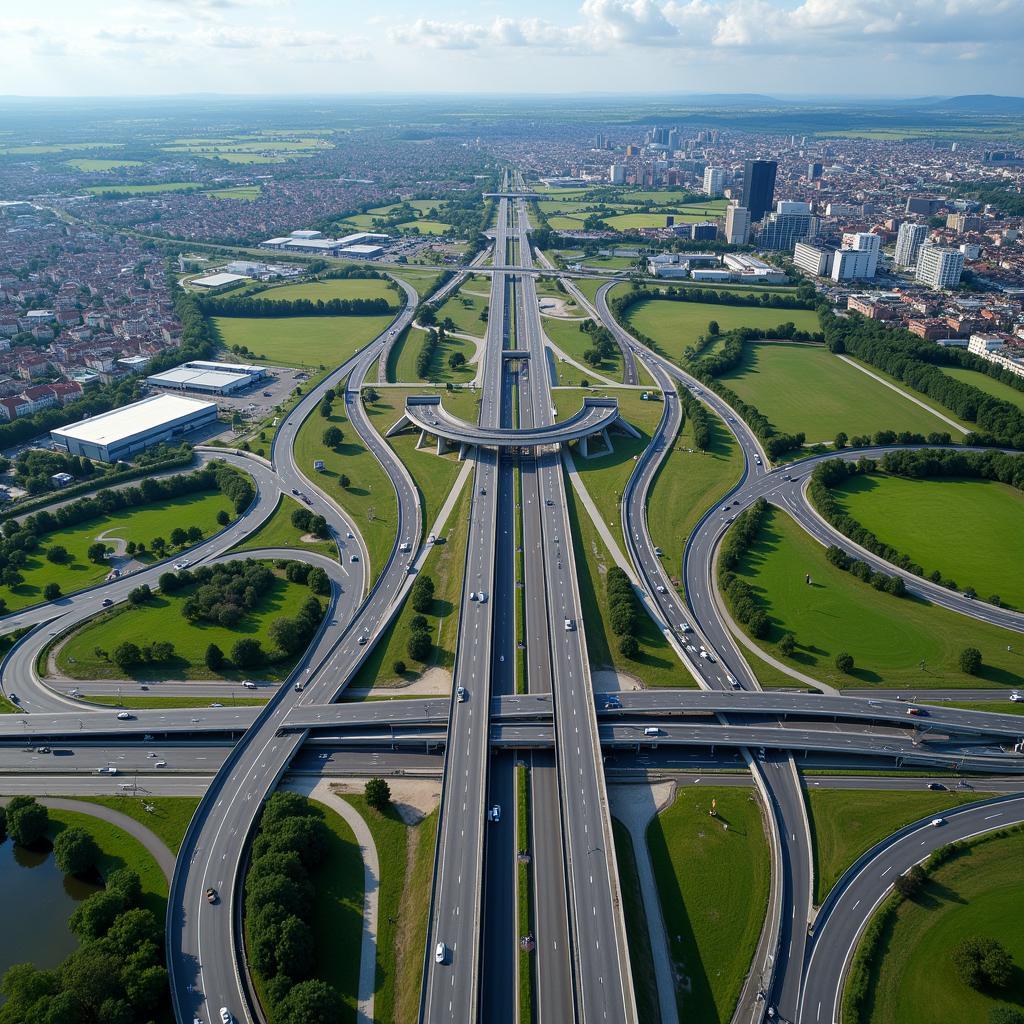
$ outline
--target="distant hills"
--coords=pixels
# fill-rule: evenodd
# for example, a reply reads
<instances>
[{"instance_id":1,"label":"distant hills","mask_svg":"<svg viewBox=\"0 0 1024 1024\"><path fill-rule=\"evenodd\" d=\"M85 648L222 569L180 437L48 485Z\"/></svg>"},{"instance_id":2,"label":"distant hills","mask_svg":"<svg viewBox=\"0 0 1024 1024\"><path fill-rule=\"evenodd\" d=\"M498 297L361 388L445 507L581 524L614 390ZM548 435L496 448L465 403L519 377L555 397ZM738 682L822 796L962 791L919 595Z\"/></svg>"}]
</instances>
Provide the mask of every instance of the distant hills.
<instances>
[{"instance_id":1,"label":"distant hills","mask_svg":"<svg viewBox=\"0 0 1024 1024\"><path fill-rule=\"evenodd\" d=\"M960 112L1002 114L1024 114L1024 97L1004 96L989 94L978 94L974 95L961 95L935 101L928 105L928 109L941 109Z\"/></svg>"}]
</instances>

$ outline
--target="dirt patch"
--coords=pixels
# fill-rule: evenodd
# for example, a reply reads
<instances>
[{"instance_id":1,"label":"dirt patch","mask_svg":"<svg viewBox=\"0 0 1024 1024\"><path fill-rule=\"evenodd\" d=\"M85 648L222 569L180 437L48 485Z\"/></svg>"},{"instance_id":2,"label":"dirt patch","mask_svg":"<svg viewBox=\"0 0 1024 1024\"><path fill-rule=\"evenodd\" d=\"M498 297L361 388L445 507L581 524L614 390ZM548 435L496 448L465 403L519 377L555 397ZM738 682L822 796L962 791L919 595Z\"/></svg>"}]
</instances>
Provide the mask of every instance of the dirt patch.
<instances>
[{"instance_id":1,"label":"dirt patch","mask_svg":"<svg viewBox=\"0 0 1024 1024\"><path fill-rule=\"evenodd\" d=\"M396 811L406 825L413 826L417 824L439 805L441 790L441 779L419 779L390 777L387 781L391 791L392 803ZM337 794L363 794L365 787L366 779L342 780L331 782L331 789Z\"/></svg>"},{"instance_id":2,"label":"dirt patch","mask_svg":"<svg viewBox=\"0 0 1024 1024\"><path fill-rule=\"evenodd\" d=\"M542 315L565 319L582 320L587 318L580 316L579 307L574 303L570 304L569 300L554 297L544 296L538 299L539 309Z\"/></svg>"},{"instance_id":3,"label":"dirt patch","mask_svg":"<svg viewBox=\"0 0 1024 1024\"><path fill-rule=\"evenodd\" d=\"M453 677L450 670L438 667L433 667L426 670L421 676L409 682L396 680L386 685L380 684L369 688L349 689L345 691L346 700L370 696L423 695L446 695L451 693Z\"/></svg>"},{"instance_id":4,"label":"dirt patch","mask_svg":"<svg viewBox=\"0 0 1024 1024\"><path fill-rule=\"evenodd\" d=\"M591 672L594 690L611 691L633 691L645 689L643 682L637 677L612 669L602 669Z\"/></svg>"}]
</instances>

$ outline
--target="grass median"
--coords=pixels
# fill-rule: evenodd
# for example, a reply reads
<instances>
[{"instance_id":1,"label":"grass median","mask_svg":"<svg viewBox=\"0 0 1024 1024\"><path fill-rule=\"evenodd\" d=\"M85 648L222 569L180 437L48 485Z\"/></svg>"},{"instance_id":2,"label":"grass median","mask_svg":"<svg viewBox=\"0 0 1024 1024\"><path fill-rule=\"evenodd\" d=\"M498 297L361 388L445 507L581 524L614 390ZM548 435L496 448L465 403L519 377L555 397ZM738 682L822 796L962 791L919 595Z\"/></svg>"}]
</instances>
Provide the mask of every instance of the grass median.
<instances>
[{"instance_id":1,"label":"grass median","mask_svg":"<svg viewBox=\"0 0 1024 1024\"><path fill-rule=\"evenodd\" d=\"M336 560L338 556L338 549L332 541L314 538L292 524L291 519L292 513L304 508L298 501L287 495L281 495L274 512L255 532L250 534L231 550L235 551L280 548L291 548L297 551L311 551L319 553Z\"/></svg>"}]
</instances>

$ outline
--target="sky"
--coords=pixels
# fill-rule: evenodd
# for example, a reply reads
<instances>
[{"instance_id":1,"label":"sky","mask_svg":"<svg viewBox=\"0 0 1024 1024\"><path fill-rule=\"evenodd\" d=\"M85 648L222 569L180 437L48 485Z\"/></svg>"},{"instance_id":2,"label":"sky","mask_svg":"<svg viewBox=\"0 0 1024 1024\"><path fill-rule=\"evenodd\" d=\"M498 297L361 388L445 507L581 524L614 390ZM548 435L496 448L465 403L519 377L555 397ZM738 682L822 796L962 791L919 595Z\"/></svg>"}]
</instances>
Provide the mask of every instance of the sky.
<instances>
[{"instance_id":1,"label":"sky","mask_svg":"<svg viewBox=\"0 0 1024 1024\"><path fill-rule=\"evenodd\" d=\"M7 2L0 16L0 95L65 96L169 95L199 92L265 94L417 92L426 93L633 93L756 92L777 95L872 95L917 96L968 93L1024 94L1024 0L521 0L419 0L39 0L34 4Z\"/></svg>"}]
</instances>

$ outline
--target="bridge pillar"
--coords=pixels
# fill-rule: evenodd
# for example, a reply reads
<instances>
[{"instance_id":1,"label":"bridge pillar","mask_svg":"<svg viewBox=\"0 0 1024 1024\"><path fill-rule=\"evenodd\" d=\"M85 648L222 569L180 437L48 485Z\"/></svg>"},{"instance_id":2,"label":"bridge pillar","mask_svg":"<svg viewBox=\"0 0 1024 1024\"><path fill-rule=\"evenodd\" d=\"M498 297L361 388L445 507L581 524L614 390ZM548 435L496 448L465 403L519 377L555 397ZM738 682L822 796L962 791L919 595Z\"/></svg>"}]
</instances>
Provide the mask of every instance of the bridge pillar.
<instances>
[{"instance_id":1,"label":"bridge pillar","mask_svg":"<svg viewBox=\"0 0 1024 1024\"><path fill-rule=\"evenodd\" d=\"M618 427L626 433L635 438L640 439L641 435L636 429L623 418L620 415L615 421L614 425Z\"/></svg>"},{"instance_id":2,"label":"bridge pillar","mask_svg":"<svg viewBox=\"0 0 1024 1024\"><path fill-rule=\"evenodd\" d=\"M606 446L609 453L613 451L613 447L607 427L602 430L602 436L604 440Z\"/></svg>"},{"instance_id":3,"label":"bridge pillar","mask_svg":"<svg viewBox=\"0 0 1024 1024\"><path fill-rule=\"evenodd\" d=\"M426 431L420 430L418 439L416 445L416 449L420 449L426 446Z\"/></svg>"},{"instance_id":4,"label":"bridge pillar","mask_svg":"<svg viewBox=\"0 0 1024 1024\"><path fill-rule=\"evenodd\" d=\"M448 449L447 441L443 437L439 436L437 438L436 454L441 455L445 454Z\"/></svg>"},{"instance_id":5,"label":"bridge pillar","mask_svg":"<svg viewBox=\"0 0 1024 1024\"><path fill-rule=\"evenodd\" d=\"M464 442L460 444L458 456L458 461L464 461L469 450L470 446Z\"/></svg>"},{"instance_id":6,"label":"bridge pillar","mask_svg":"<svg viewBox=\"0 0 1024 1024\"><path fill-rule=\"evenodd\" d=\"M589 458L589 440L587 436L580 439L579 444L580 454L585 458Z\"/></svg>"}]
</instances>

